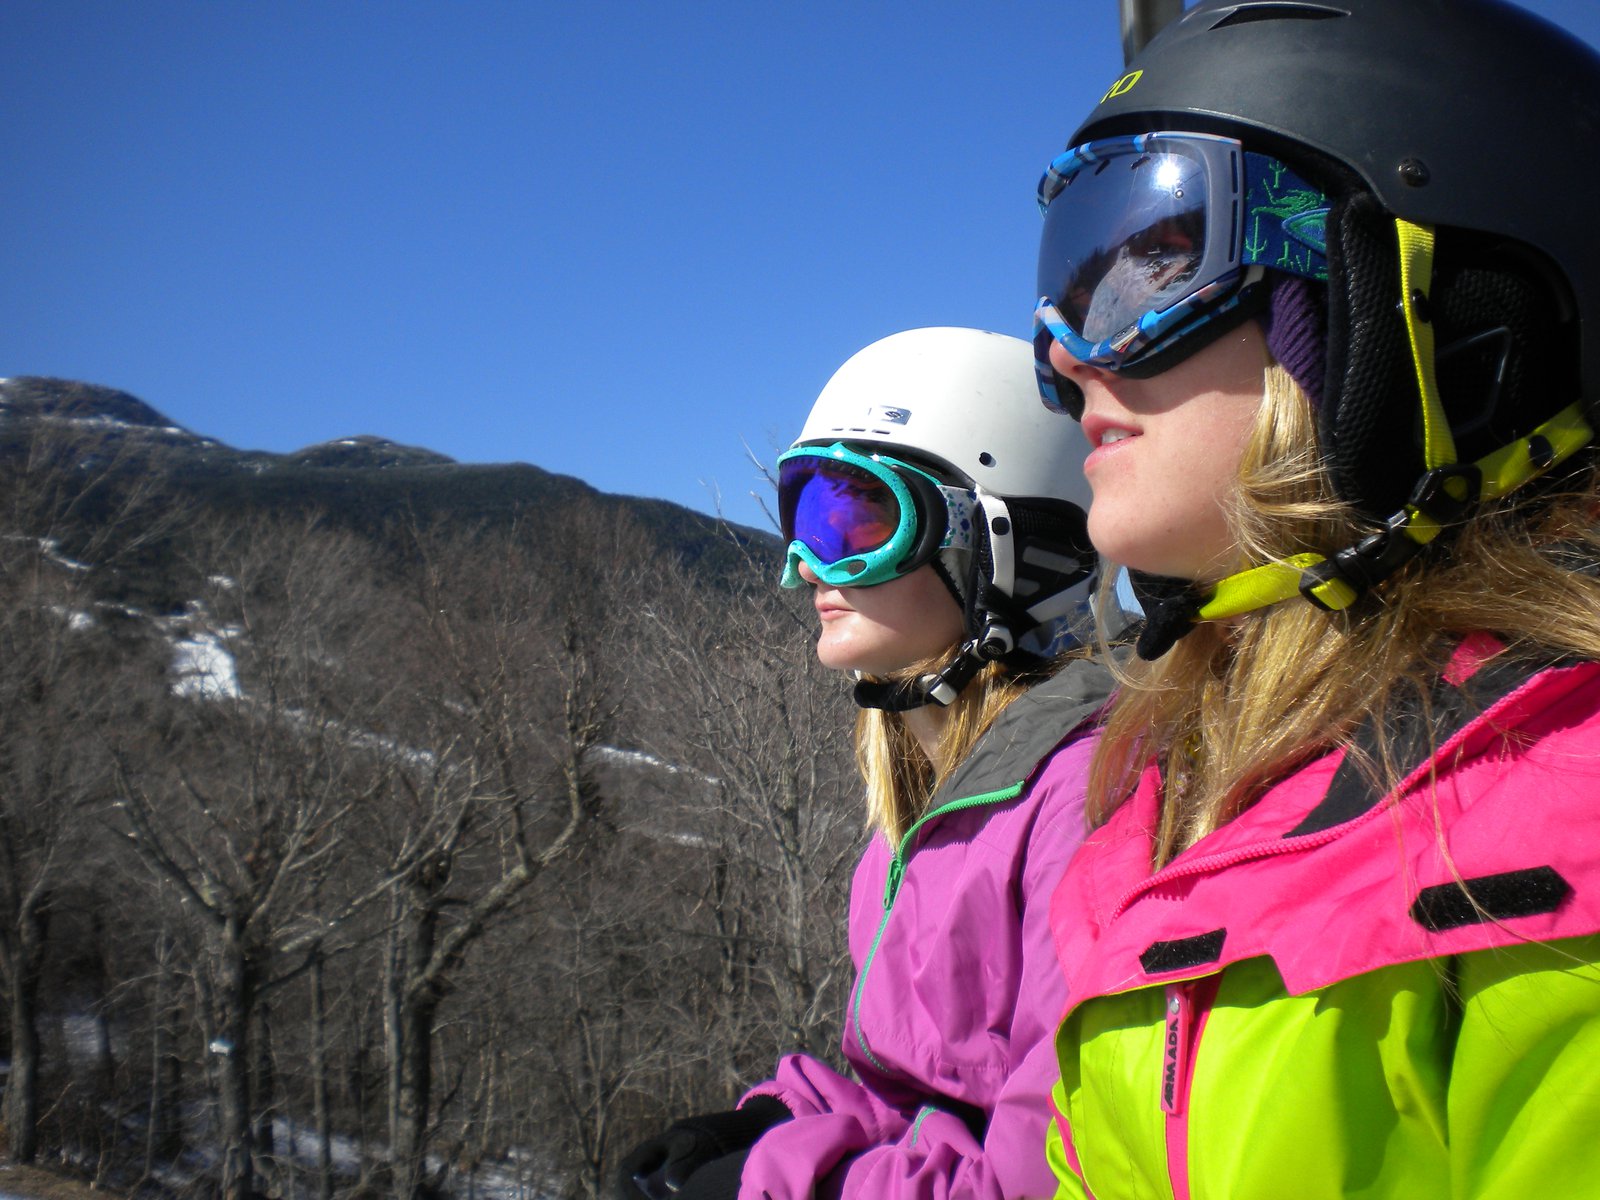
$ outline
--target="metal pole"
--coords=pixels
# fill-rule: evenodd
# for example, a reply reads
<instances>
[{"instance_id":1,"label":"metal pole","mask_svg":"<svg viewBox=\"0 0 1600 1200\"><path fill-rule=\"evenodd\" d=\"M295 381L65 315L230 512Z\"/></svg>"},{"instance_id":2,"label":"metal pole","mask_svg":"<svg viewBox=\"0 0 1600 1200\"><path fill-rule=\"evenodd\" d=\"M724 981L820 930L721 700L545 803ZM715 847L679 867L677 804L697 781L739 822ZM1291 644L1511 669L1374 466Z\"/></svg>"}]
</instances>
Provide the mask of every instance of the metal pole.
<instances>
[{"instance_id":1,"label":"metal pole","mask_svg":"<svg viewBox=\"0 0 1600 1200\"><path fill-rule=\"evenodd\" d=\"M1119 0L1124 63L1129 62L1159 30L1182 13L1185 0Z\"/></svg>"}]
</instances>

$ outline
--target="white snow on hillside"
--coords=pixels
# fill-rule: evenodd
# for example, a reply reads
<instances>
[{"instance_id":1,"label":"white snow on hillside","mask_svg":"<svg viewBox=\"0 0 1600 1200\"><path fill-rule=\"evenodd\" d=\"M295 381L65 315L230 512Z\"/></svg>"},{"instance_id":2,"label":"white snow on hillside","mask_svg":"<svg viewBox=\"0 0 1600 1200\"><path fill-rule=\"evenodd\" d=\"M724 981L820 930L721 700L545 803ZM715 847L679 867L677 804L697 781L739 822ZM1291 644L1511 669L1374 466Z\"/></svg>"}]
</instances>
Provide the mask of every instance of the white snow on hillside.
<instances>
[{"instance_id":1,"label":"white snow on hillside","mask_svg":"<svg viewBox=\"0 0 1600 1200\"><path fill-rule=\"evenodd\" d=\"M70 631L75 632L81 632L93 627L95 623L92 615L81 610L70 609L60 605L50 605L48 610L64 621Z\"/></svg>"},{"instance_id":2,"label":"white snow on hillside","mask_svg":"<svg viewBox=\"0 0 1600 1200\"><path fill-rule=\"evenodd\" d=\"M242 698L234 659L218 635L208 632L200 632L174 641L171 673L174 678L172 689L175 695L191 698L213 700Z\"/></svg>"},{"instance_id":3,"label":"white snow on hillside","mask_svg":"<svg viewBox=\"0 0 1600 1200\"><path fill-rule=\"evenodd\" d=\"M601 746L596 749L600 757L617 765L639 767L665 771L670 774L689 774L712 786L720 782L716 777L707 775L692 768L683 767L669 762L656 755L644 751L630 750L609 746Z\"/></svg>"},{"instance_id":4,"label":"white snow on hillside","mask_svg":"<svg viewBox=\"0 0 1600 1200\"><path fill-rule=\"evenodd\" d=\"M59 545L54 538L41 538L39 542L41 553L49 561L68 570L78 572L84 572L91 569L89 565L66 557L60 552Z\"/></svg>"}]
</instances>

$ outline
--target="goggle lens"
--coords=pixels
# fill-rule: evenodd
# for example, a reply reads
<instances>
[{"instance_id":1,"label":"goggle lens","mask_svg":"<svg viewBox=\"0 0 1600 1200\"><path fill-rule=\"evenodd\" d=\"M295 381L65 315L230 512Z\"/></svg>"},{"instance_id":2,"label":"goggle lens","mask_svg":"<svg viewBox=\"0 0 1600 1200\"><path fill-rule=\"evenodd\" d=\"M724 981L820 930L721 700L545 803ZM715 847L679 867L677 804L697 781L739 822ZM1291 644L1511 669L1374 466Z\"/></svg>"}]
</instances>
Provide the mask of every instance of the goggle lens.
<instances>
[{"instance_id":1,"label":"goggle lens","mask_svg":"<svg viewBox=\"0 0 1600 1200\"><path fill-rule=\"evenodd\" d=\"M1037 277L1037 321L1079 361L1109 370L1165 370L1194 330L1261 294L1255 286L1267 268L1319 281L1327 278L1325 228L1329 198L1279 161L1244 149L1237 140L1212 135L1171 132L1133 135L1090 142L1058 156L1041 181L1039 197L1044 219ZM1035 345L1043 397L1052 403L1048 342ZM1055 403L1066 410L1071 402L1056 389Z\"/></svg>"},{"instance_id":2,"label":"goggle lens","mask_svg":"<svg viewBox=\"0 0 1600 1200\"><path fill-rule=\"evenodd\" d=\"M866 470L847 462L813 457L795 457L779 464L780 523L785 542L800 541L827 565L877 550L888 544L899 530L902 517L900 502L887 483Z\"/></svg>"},{"instance_id":3,"label":"goggle lens","mask_svg":"<svg viewBox=\"0 0 1600 1200\"><path fill-rule=\"evenodd\" d=\"M1046 210L1039 262L1038 295L1049 297L1067 326L1086 342L1097 343L1135 333L1143 315L1165 309L1191 292L1206 249L1207 193L1205 164L1172 150L1146 153L1127 153L1084 163L1071 172Z\"/></svg>"}]
</instances>

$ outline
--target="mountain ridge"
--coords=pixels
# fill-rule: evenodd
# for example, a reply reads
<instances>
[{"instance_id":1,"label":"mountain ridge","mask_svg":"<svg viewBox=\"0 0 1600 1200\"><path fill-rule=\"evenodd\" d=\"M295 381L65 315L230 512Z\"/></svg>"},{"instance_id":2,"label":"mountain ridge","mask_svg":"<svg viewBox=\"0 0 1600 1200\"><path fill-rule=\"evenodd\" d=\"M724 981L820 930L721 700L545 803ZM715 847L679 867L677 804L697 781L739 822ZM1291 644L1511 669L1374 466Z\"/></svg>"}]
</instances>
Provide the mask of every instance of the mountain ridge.
<instances>
[{"instance_id":1,"label":"mountain ridge","mask_svg":"<svg viewBox=\"0 0 1600 1200\"><path fill-rule=\"evenodd\" d=\"M289 515L319 512L334 522L376 536L399 515L424 523L446 520L493 526L539 518L554 530L568 511L581 506L630 515L657 547L717 573L747 564L751 557L776 557L777 539L773 534L730 523L665 500L602 492L575 476L554 473L530 463L463 463L428 448L408 446L371 433L331 439L287 453L240 449L182 426L139 397L105 385L41 376L0 378L0 462L24 452L30 439L55 431L83 455L114 473L142 472L160 477L182 502L235 517L257 510Z\"/></svg>"}]
</instances>

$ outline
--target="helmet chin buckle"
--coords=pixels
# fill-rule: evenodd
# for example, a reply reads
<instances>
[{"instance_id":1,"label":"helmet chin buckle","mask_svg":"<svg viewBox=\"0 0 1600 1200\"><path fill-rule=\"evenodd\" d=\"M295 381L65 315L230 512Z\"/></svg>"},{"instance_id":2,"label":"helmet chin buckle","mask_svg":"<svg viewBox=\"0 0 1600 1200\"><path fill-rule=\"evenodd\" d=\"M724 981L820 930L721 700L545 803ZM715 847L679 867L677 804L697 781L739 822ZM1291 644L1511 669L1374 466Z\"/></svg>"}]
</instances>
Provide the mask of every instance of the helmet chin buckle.
<instances>
[{"instance_id":1,"label":"helmet chin buckle","mask_svg":"<svg viewBox=\"0 0 1600 1200\"><path fill-rule=\"evenodd\" d=\"M992 619L987 621L981 634L976 641L975 652L987 662L1004 657L1014 649L1016 643L1009 626Z\"/></svg>"},{"instance_id":2,"label":"helmet chin buckle","mask_svg":"<svg viewBox=\"0 0 1600 1200\"><path fill-rule=\"evenodd\" d=\"M885 683L864 679L857 671L854 698L859 707L901 712L931 704L946 707L952 704L986 663L1002 658L1014 648L1015 642L1009 626L992 619L986 623L982 634L963 643L955 658L940 671L923 674L915 679L899 683Z\"/></svg>"},{"instance_id":3,"label":"helmet chin buckle","mask_svg":"<svg viewBox=\"0 0 1600 1200\"><path fill-rule=\"evenodd\" d=\"M1386 520L1384 528L1302 571L1299 592L1306 600L1327 612L1343 609L1413 559L1447 527L1463 519L1482 494L1483 473L1475 463L1454 463L1433 468L1421 477L1406 507Z\"/></svg>"}]
</instances>

